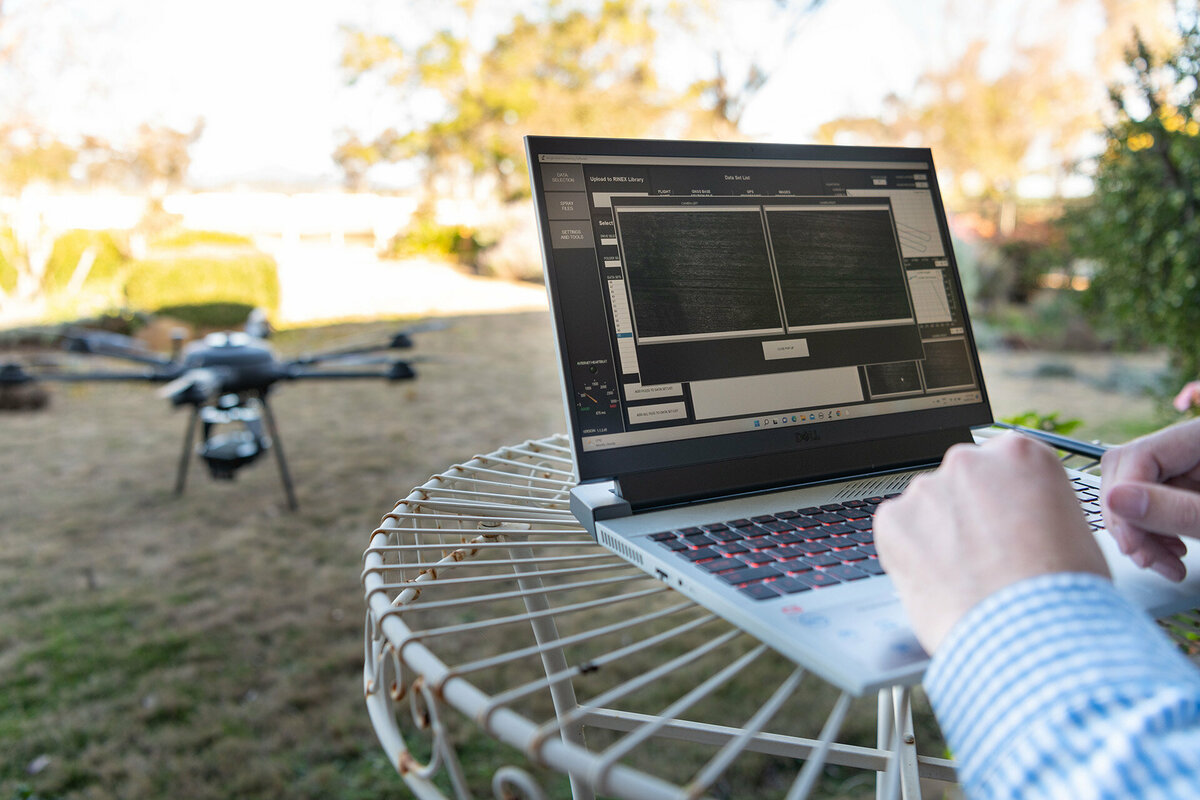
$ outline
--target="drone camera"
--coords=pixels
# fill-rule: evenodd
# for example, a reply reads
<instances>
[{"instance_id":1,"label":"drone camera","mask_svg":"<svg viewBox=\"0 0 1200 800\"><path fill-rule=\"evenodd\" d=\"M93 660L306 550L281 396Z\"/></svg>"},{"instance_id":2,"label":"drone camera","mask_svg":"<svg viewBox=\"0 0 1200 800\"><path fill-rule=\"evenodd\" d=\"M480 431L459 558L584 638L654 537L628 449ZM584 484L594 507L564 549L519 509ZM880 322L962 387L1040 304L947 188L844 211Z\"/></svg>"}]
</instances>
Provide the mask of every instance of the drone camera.
<instances>
[{"instance_id":1,"label":"drone camera","mask_svg":"<svg viewBox=\"0 0 1200 800\"><path fill-rule=\"evenodd\" d=\"M200 454L206 463L213 478L219 480L233 480L235 471L255 460L265 449L262 441L249 431L243 430L214 436L205 441L200 450Z\"/></svg>"}]
</instances>

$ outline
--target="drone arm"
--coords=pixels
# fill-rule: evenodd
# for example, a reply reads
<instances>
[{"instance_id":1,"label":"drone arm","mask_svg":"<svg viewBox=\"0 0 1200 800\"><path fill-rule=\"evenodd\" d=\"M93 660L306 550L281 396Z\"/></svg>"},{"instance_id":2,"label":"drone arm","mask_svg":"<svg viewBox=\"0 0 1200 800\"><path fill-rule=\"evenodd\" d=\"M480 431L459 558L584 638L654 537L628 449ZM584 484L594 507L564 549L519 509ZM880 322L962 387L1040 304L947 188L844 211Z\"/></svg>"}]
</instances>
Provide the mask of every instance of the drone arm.
<instances>
[{"instance_id":1,"label":"drone arm","mask_svg":"<svg viewBox=\"0 0 1200 800\"><path fill-rule=\"evenodd\" d=\"M385 378L391 380L401 380L417 377L409 361L396 361L386 370L308 370L292 368L287 377L294 380L299 379L346 379Z\"/></svg>"},{"instance_id":2,"label":"drone arm","mask_svg":"<svg viewBox=\"0 0 1200 800\"><path fill-rule=\"evenodd\" d=\"M383 350L396 349L406 349L412 347L412 341L406 333L398 333L387 341L376 345L354 347L328 351L300 357L294 363L304 365L314 365L322 362L349 358L376 353Z\"/></svg>"},{"instance_id":3,"label":"drone arm","mask_svg":"<svg viewBox=\"0 0 1200 800\"><path fill-rule=\"evenodd\" d=\"M148 381L157 382L169 380L174 375L161 373L156 371L102 371L79 373L37 373L29 376L35 380L42 381L75 382L112 381Z\"/></svg>"},{"instance_id":4,"label":"drone arm","mask_svg":"<svg viewBox=\"0 0 1200 800\"><path fill-rule=\"evenodd\" d=\"M147 351L136 345L125 342L125 337L105 336L99 333L84 334L72 332L63 334L64 349L73 352L112 357L165 368L173 363L171 359Z\"/></svg>"}]
</instances>

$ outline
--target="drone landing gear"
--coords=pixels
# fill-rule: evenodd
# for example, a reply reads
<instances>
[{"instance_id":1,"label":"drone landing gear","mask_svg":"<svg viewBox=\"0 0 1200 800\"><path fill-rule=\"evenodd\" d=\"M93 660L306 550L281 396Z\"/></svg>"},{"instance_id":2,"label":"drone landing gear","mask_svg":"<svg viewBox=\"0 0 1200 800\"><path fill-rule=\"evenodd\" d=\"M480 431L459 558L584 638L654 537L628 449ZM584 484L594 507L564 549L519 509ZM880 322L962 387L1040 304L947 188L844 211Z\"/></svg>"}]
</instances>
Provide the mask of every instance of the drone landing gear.
<instances>
[{"instance_id":1,"label":"drone landing gear","mask_svg":"<svg viewBox=\"0 0 1200 800\"><path fill-rule=\"evenodd\" d=\"M205 461L213 478L219 480L232 480L237 469L250 463L268 449L274 448L278 467L290 510L298 510L298 505L275 420L264 392L256 392L252 398L233 394L221 396L214 405L194 404L187 426L176 479L175 493L183 494L198 420L203 425L201 443L196 451ZM213 430L218 424L242 422L242 429L228 433L214 434ZM264 418L267 431L263 430Z\"/></svg>"}]
</instances>

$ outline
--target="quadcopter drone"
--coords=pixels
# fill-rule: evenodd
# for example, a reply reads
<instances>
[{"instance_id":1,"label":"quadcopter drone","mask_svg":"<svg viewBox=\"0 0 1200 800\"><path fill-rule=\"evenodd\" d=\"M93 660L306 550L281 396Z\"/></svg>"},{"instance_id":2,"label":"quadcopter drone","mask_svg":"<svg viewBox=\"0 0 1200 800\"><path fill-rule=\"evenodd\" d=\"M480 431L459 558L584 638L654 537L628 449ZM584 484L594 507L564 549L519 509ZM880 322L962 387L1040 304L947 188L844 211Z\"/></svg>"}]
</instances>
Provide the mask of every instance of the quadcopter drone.
<instances>
[{"instance_id":1,"label":"quadcopter drone","mask_svg":"<svg viewBox=\"0 0 1200 800\"><path fill-rule=\"evenodd\" d=\"M173 353L168 357L150 350L138 340L119 334L82 328L67 328L58 336L67 352L114 358L143 365L142 369L71 372L38 370L32 373L19 363L0 363L0 387L29 385L41 381L143 381L162 384L158 393L176 407L191 407L176 476L175 493L183 493L198 424L201 438L195 450L216 480L232 480L237 471L273 449L290 510L299 508L268 396L273 387L282 381L381 378L391 381L415 379L414 358L396 359L382 355L383 351L412 348L412 334L444 327L438 324L428 324L401 331L376 344L332 350L282 361L266 340L270 330L263 319L252 316L244 331L215 332L183 346L182 333L173 336Z\"/></svg>"}]
</instances>

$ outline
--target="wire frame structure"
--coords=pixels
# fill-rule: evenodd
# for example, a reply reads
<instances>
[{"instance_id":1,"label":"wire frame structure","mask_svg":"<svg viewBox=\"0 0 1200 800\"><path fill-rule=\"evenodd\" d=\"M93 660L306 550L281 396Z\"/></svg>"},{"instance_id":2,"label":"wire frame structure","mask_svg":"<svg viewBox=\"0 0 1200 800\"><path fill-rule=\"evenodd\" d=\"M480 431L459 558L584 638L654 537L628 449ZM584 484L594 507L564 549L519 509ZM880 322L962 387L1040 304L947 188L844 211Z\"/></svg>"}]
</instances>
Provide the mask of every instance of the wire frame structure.
<instances>
[{"instance_id":1,"label":"wire frame structure","mask_svg":"<svg viewBox=\"0 0 1200 800\"><path fill-rule=\"evenodd\" d=\"M917 753L909 689L899 687L858 702L595 544L568 511L573 466L565 437L553 436L476 457L429 479L397 504L374 532L364 558L363 584L366 603L364 686L370 717L387 756L417 797L474 797L463 743L479 731L512 748L513 761L565 774L573 797L682 798L742 794L747 781L760 781L758 796L802 798L831 792L825 767L836 767L843 786L857 772L874 782L877 798L920 797L922 780L954 781L952 761ZM528 768L512 765L495 770L491 787L496 797L543 798L547 791ZM851 710L856 718L869 717L872 729L865 736L858 721L854 744L838 740Z\"/></svg>"},{"instance_id":2,"label":"wire frame structure","mask_svg":"<svg viewBox=\"0 0 1200 800\"><path fill-rule=\"evenodd\" d=\"M855 700L595 544L568 511L573 467L566 438L555 435L476 457L432 477L395 505L372 535L361 575L366 601L364 687L368 712L383 749L413 794L421 798L476 797L481 782L477 737L495 744L487 759L513 762L488 770L494 797L538 799L569 792L573 797L680 798L736 796L920 798L923 790L956 781L953 761L918 752L917 739L933 739L931 752L944 752L931 713L912 710L916 693L899 686ZM1069 467L1098 469L1098 449L1063 440L1058 447ZM1200 616L1179 615L1165 626L1184 645L1196 639Z\"/></svg>"}]
</instances>

